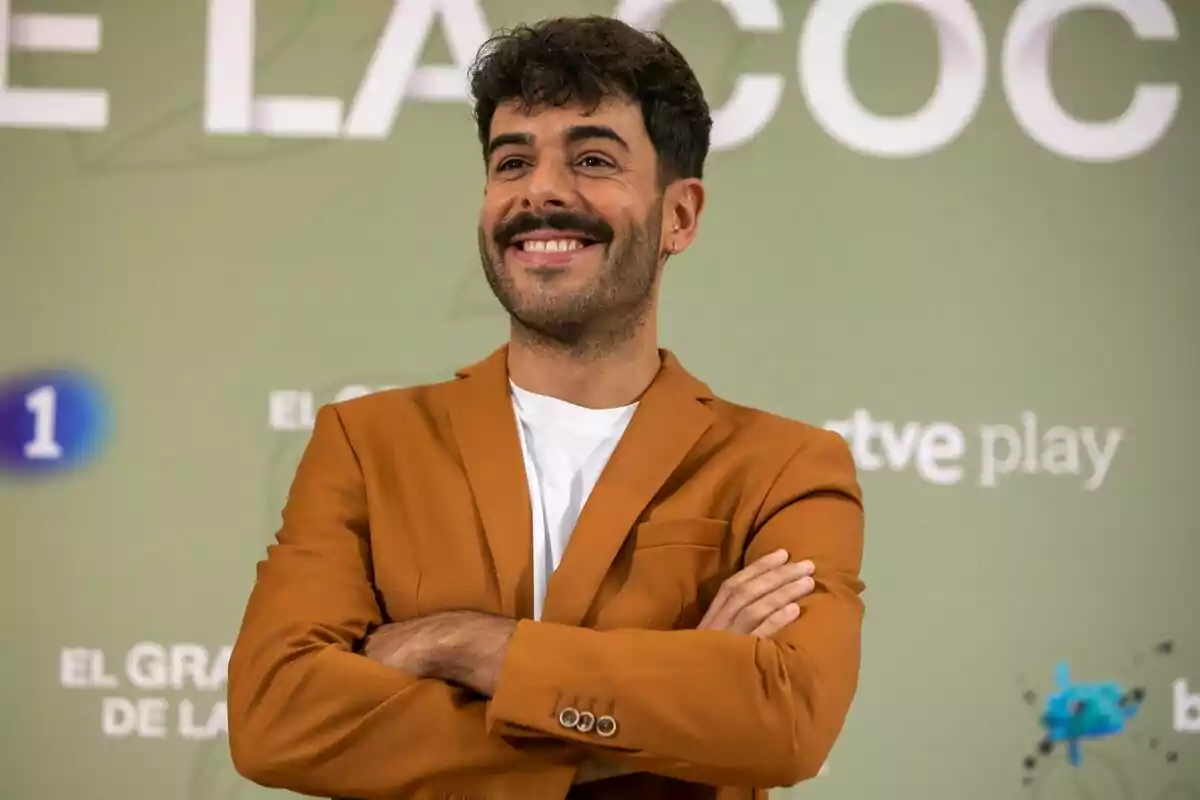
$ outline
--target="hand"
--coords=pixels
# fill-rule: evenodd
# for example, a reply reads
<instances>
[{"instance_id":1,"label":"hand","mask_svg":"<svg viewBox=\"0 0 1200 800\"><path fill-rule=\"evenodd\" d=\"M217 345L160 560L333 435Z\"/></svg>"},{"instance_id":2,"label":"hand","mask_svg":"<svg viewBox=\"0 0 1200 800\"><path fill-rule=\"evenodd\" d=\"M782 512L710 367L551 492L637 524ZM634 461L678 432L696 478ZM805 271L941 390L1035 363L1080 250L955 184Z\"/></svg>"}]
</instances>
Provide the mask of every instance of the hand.
<instances>
[{"instance_id":1,"label":"hand","mask_svg":"<svg viewBox=\"0 0 1200 800\"><path fill-rule=\"evenodd\" d=\"M724 630L755 635L760 638L767 638L799 617L800 611L797 601L813 591L815 583L812 577L814 566L810 561L788 563L788 553L781 550L762 557L729 578L722 584L696 629Z\"/></svg>"},{"instance_id":2,"label":"hand","mask_svg":"<svg viewBox=\"0 0 1200 800\"><path fill-rule=\"evenodd\" d=\"M513 620L467 610L438 613L409 621L380 626L368 636L364 645L364 652L368 657L421 678L436 678L468 687L489 698L494 692L509 640L516 624Z\"/></svg>"},{"instance_id":3,"label":"hand","mask_svg":"<svg viewBox=\"0 0 1200 800\"><path fill-rule=\"evenodd\" d=\"M362 648L362 653L371 659L419 678L432 677L430 669L438 642L435 636L437 617L423 617L403 622L384 624L374 629L365 639Z\"/></svg>"}]
</instances>

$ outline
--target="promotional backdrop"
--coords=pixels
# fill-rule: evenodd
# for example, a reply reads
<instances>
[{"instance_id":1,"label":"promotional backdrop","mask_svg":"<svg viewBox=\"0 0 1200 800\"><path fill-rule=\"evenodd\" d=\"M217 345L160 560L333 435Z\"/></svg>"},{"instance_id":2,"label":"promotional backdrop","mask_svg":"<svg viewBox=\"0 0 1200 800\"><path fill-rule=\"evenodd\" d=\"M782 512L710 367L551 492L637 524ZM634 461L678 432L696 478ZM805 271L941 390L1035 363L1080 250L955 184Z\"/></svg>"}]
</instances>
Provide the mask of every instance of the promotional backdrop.
<instances>
[{"instance_id":1,"label":"promotional backdrop","mask_svg":"<svg viewBox=\"0 0 1200 800\"><path fill-rule=\"evenodd\" d=\"M319 405L382 388L443 379L504 341L507 320L482 279L474 236L483 175L463 70L492 29L553 14L604 13L665 31L694 63L717 114L707 207L696 246L669 266L663 294L662 341L722 397L836 429L851 442L865 488L867 617L861 691L822 776L778 796L827 800L1183 800L1200 797L1200 547L1196 517L1200 212L1200 5L1192 0L623 0L175 0L0 0L0 525L4 546L2 797L44 800L239 800L286 796L241 782L229 765L223 702L226 661L253 578Z\"/></svg>"}]
</instances>

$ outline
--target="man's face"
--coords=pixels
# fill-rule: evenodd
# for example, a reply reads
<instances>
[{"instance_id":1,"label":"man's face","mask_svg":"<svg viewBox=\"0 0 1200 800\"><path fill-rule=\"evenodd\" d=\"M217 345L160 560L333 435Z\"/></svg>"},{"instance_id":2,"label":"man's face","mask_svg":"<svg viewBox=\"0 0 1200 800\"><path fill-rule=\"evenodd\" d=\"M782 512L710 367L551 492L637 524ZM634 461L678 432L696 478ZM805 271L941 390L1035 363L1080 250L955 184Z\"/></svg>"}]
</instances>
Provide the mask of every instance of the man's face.
<instances>
[{"instance_id":1,"label":"man's face","mask_svg":"<svg viewBox=\"0 0 1200 800\"><path fill-rule=\"evenodd\" d=\"M634 104L612 100L589 113L576 107L538 108L524 113L513 104L498 107L492 122L485 192L479 223L480 256L490 286L509 314L524 327L565 344L576 344L591 335L619 336L633 328L652 306L663 250L663 197L658 177L658 159L644 127L640 109Z\"/></svg>"}]
</instances>

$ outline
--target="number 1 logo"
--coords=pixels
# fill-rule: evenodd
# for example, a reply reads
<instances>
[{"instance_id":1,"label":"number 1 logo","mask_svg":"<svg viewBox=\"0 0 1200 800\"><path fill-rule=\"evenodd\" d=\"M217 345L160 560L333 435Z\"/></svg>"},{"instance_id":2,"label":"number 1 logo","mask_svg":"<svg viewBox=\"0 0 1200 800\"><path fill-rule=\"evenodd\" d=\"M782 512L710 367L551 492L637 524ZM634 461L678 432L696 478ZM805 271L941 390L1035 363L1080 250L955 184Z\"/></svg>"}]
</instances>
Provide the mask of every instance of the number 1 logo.
<instances>
[{"instance_id":1,"label":"number 1 logo","mask_svg":"<svg viewBox=\"0 0 1200 800\"><path fill-rule=\"evenodd\" d=\"M36 474L55 473L79 467L98 453L108 437L109 411L103 392L93 379L80 373L64 371L46 371L13 377L0 384L0 469L16 473Z\"/></svg>"}]
</instances>

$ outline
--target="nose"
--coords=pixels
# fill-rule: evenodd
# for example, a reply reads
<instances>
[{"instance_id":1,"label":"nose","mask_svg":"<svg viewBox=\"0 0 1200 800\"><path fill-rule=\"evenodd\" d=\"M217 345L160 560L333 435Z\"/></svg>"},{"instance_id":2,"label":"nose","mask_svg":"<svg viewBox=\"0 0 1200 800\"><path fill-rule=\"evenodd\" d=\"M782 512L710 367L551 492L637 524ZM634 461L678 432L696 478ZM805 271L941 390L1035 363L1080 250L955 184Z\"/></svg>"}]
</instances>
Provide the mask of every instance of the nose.
<instances>
[{"instance_id":1,"label":"nose","mask_svg":"<svg viewBox=\"0 0 1200 800\"><path fill-rule=\"evenodd\" d=\"M533 211L564 209L572 206L575 192L571 173L556 159L542 158L530 171L522 203L525 209Z\"/></svg>"}]
</instances>

